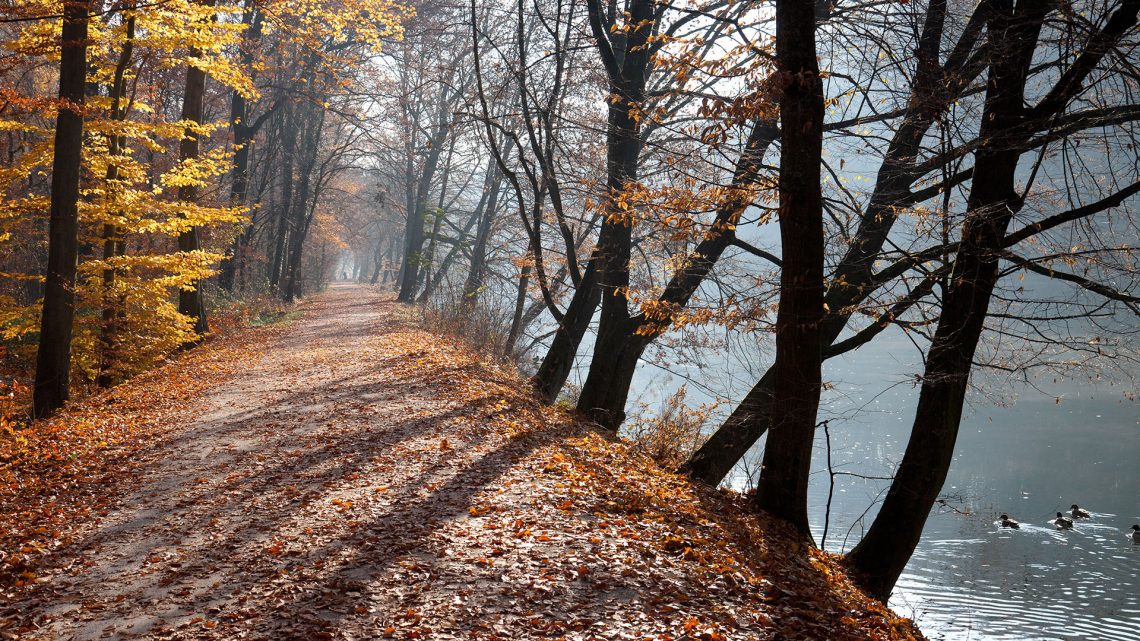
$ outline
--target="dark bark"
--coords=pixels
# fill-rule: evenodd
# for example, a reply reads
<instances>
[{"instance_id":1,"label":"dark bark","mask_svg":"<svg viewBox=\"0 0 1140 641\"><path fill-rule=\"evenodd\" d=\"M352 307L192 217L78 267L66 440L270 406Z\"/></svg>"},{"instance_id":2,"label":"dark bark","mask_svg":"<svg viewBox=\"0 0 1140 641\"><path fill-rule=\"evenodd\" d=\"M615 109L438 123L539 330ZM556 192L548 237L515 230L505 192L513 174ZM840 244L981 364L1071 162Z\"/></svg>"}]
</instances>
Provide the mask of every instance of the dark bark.
<instances>
[{"instance_id":1,"label":"dark bark","mask_svg":"<svg viewBox=\"0 0 1140 641\"><path fill-rule=\"evenodd\" d=\"M1084 68L1084 76L1104 55L1113 42L1136 24L1140 0L1126 0L1042 102L1032 109L1024 109L1026 85L1037 41L1050 6L1041 2L1004 0L996 3L989 30L989 42L994 52L980 132L981 145L975 155L975 170L962 235L938 325L927 359L914 422L907 449L873 525L848 557L857 580L874 597L886 601L920 539L923 526L944 483L953 454L974 355L999 273L999 261L1010 221L1023 205L1023 196L1018 193L1017 166L1027 137L1026 116L1046 123L1059 113L1075 94L1083 77L1073 78L1072 70ZM1057 87L1064 88L1068 95L1058 95Z\"/></svg>"},{"instance_id":2,"label":"dark bark","mask_svg":"<svg viewBox=\"0 0 1140 641\"><path fill-rule=\"evenodd\" d=\"M249 180L249 168L251 147L258 128L272 110L264 114L253 123L249 123L249 107L247 99L235 89L231 94L230 120L234 147L233 167L231 177L230 206L240 206L246 203ZM254 215L238 235L220 266L218 285L227 291L233 291L237 273L241 268L245 250L252 239L252 232L256 220ZM256 0L246 0L242 22L248 26L242 35L241 56L242 65L248 69L252 64L255 46L262 34L263 16L256 8Z\"/></svg>"},{"instance_id":3,"label":"dark bark","mask_svg":"<svg viewBox=\"0 0 1140 641\"><path fill-rule=\"evenodd\" d=\"M50 198L48 253L33 399L33 415L37 418L47 417L65 404L69 397L72 331L75 309L74 290L78 256L78 208L87 61L89 1L65 2L62 30L59 90L60 105L57 114Z\"/></svg>"},{"instance_id":4,"label":"dark bark","mask_svg":"<svg viewBox=\"0 0 1140 641\"><path fill-rule=\"evenodd\" d=\"M719 207L708 234L691 253L687 264L675 272L657 301L664 307L679 309L685 306L735 237L735 225L752 201L750 189L757 179L764 153L779 133L774 123L757 121L754 125L734 172L730 194ZM624 323L599 326L599 342L595 350L582 394L592 405L586 412L617 419L623 415L628 393L641 355L657 336L667 330L671 322L669 318L639 314ZM580 400L579 411L584 409ZM607 337L603 346L603 334Z\"/></svg>"},{"instance_id":5,"label":"dark bark","mask_svg":"<svg viewBox=\"0 0 1140 641\"><path fill-rule=\"evenodd\" d=\"M610 42L602 25L602 6L595 0L588 3L595 41L608 73L610 95L607 131L607 177L605 211L597 244L591 262L596 264L597 284L601 292L601 308L598 333L594 348L594 354L617 353L630 320L627 292L629 284L633 223L619 204L628 184L637 180L641 148L640 121L636 114L646 99L645 87L650 66L648 40L656 22L656 4L648 0L632 0L628 7L630 24L634 25L620 43ZM624 418L624 393L620 405L606 398L611 391L603 382L592 383L589 378L596 373L592 367L578 401L577 409L593 421L607 429L616 430Z\"/></svg>"},{"instance_id":6,"label":"dark bark","mask_svg":"<svg viewBox=\"0 0 1140 641\"><path fill-rule=\"evenodd\" d=\"M200 124L203 120L206 72L190 64L187 68L181 116L182 120ZM201 286L201 282L195 282L179 291L178 312L194 319L194 330L200 338L209 330ZM200 142L197 133L187 130L180 143L179 157L182 161L197 158L200 151ZM200 250L199 231L195 226L179 234L178 247L180 252L192 252ZM196 203L198 199L198 190L196 186L186 185L178 188L178 200L187 203ZM214 0L204 0L202 4L206 6L214 6ZM193 49L191 56L196 57L201 53Z\"/></svg>"},{"instance_id":7,"label":"dark bark","mask_svg":"<svg viewBox=\"0 0 1140 641\"><path fill-rule=\"evenodd\" d=\"M780 99L781 145L779 188L779 223L782 262L779 306L776 324L775 384L772 402L780 410L769 431L754 505L790 523L805 536L810 536L807 512L807 493L816 418L821 390L821 342L824 288L824 235L821 183L822 138L824 105L815 44L815 10L810 3L776 0L776 37L777 73L784 90Z\"/></svg>"},{"instance_id":8,"label":"dark bark","mask_svg":"<svg viewBox=\"0 0 1140 641\"><path fill-rule=\"evenodd\" d=\"M580 281L556 331L550 347L531 381L533 387L544 402L551 403L556 400L570 373L581 341L588 329L601 298L601 290L596 283L596 260L592 257L587 264ZM516 306L516 316L521 319L521 306ZM513 331L511 339L517 339L517 331Z\"/></svg>"},{"instance_id":9,"label":"dark bark","mask_svg":"<svg viewBox=\"0 0 1140 641\"><path fill-rule=\"evenodd\" d=\"M712 486L718 486L738 462L769 428L772 418L772 400L775 378L775 368L770 366L725 421L702 445L679 470L695 479Z\"/></svg>"},{"instance_id":10,"label":"dark bark","mask_svg":"<svg viewBox=\"0 0 1140 641\"><path fill-rule=\"evenodd\" d=\"M955 99L977 74L977 65L971 62L977 36L985 24L988 0L978 5L957 44L940 68L937 61L944 28L946 0L934 0L928 8L917 53L918 63L905 114L892 139L876 178L875 188L852 242L836 269L825 297L828 308L834 311L824 322L822 350L839 336L850 318L849 309L874 292L872 268L902 208L914 203L909 186L922 175L914 168L922 138L948 103ZM772 415L770 406L775 380L773 368L769 368L725 422L686 463L685 468L692 477L712 485L718 485L742 457L770 427Z\"/></svg>"},{"instance_id":11,"label":"dark bark","mask_svg":"<svg viewBox=\"0 0 1140 641\"><path fill-rule=\"evenodd\" d=\"M101 322L98 340L100 356L99 371L96 380L97 385L104 388L113 386L117 381L116 368L119 362L118 343L119 325L124 315L124 297L114 293L115 282L121 274L119 269L108 267L103 270L102 283L103 288ZM120 256L125 255L125 244L120 230L114 224L105 224L102 231L103 245L103 260L109 262ZM113 171L108 171L109 177L114 175Z\"/></svg>"},{"instance_id":12,"label":"dark bark","mask_svg":"<svg viewBox=\"0 0 1140 641\"><path fill-rule=\"evenodd\" d=\"M283 291L283 299L287 302L293 302L298 293L298 273L301 267L304 245L315 209L316 198L311 198L313 173L316 166L322 132L326 113L322 108L314 117L315 106L308 107L308 122L302 142L302 156L296 188L296 193L293 198L294 210L292 217L289 253L285 265L285 285Z\"/></svg>"},{"instance_id":13,"label":"dark bark","mask_svg":"<svg viewBox=\"0 0 1140 641\"><path fill-rule=\"evenodd\" d=\"M117 378L114 371L119 359L116 348L119 321L125 313L122 296L115 295L114 288L120 270L107 266L103 271L103 311L99 337L100 351L100 362L97 384L102 387L108 387L114 384ZM125 99L125 74L133 53L136 18L132 15L127 21L125 39L115 70L110 90L111 104L109 116L112 121L121 121L126 119L128 109L123 103ZM116 225L107 222L103 230L103 261L110 261L119 256L125 255L125 240ZM112 159L121 153L125 142L122 136L109 136L108 145L108 154ZM113 161L107 169L105 178L109 188L113 189L119 175L118 166Z\"/></svg>"}]
</instances>

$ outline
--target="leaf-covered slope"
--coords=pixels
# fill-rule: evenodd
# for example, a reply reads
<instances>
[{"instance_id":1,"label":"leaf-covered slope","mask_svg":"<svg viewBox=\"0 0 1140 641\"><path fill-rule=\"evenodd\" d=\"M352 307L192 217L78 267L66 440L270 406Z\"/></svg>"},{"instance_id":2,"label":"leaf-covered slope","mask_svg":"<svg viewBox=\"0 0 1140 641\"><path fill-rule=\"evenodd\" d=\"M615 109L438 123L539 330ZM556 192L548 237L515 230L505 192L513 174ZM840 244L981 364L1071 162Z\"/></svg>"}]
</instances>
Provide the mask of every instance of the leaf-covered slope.
<instances>
[{"instance_id":1,"label":"leaf-covered slope","mask_svg":"<svg viewBox=\"0 0 1140 641\"><path fill-rule=\"evenodd\" d=\"M243 370L228 383L202 393L162 437L138 444L129 483L99 499L105 515L85 517L62 548L26 570L35 577L12 596L6 628L28 638L291 639L921 639L912 626L853 589L832 558L796 545L791 533L746 512L737 499L695 486L595 433L563 412L537 404L518 375L482 362L478 354L416 327L408 310L367 289L342 287L309 302L303 320L259 349L262 355L252 361L234 349ZM104 418L117 411L115 403L78 409Z\"/></svg>"}]
</instances>

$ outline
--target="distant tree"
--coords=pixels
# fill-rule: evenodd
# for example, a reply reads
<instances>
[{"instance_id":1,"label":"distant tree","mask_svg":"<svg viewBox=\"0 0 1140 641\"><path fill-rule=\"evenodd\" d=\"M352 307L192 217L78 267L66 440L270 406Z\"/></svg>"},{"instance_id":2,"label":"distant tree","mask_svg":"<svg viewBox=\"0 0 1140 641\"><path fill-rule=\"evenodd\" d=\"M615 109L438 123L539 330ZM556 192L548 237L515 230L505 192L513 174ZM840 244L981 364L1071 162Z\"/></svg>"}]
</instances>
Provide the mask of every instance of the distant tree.
<instances>
[{"instance_id":1,"label":"distant tree","mask_svg":"<svg viewBox=\"0 0 1140 641\"><path fill-rule=\"evenodd\" d=\"M403 248L399 276L398 301L414 302L421 290L423 272L428 263L425 245L429 240L428 226L434 224L433 190L440 180L446 180L448 172L444 162L458 139L460 128L456 126L455 114L473 80L464 66L469 49L465 34L446 27L448 16L446 10L434 7L416 17L416 21L439 28L417 30L415 35L404 40L390 55L395 56L398 98L396 109L401 129L396 132L404 199L405 219Z\"/></svg>"}]
</instances>

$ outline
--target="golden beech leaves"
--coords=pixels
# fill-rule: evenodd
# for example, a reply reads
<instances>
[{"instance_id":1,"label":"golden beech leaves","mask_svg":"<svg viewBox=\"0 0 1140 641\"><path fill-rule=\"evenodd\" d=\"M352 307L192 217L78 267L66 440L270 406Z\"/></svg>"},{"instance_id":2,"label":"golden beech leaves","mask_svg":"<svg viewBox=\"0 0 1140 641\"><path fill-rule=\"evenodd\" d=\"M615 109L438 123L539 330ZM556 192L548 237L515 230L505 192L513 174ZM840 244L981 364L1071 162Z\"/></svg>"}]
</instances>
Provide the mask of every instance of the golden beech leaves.
<instances>
[{"instance_id":1,"label":"golden beech leaves","mask_svg":"<svg viewBox=\"0 0 1140 641\"><path fill-rule=\"evenodd\" d=\"M97 248L112 238L124 249L114 255L86 252L81 259L77 294L81 310L117 307L115 345L99 344L100 315L82 312L77 315L73 350L79 374L95 376L101 350L113 349L116 359L112 366L121 377L151 366L177 346L195 338L192 320L177 313L172 294L212 274L220 254L208 251L178 252L174 238L192 227L229 229L246 215L243 207L218 206L208 200L184 202L175 197L180 187L211 188L231 169L231 151L208 141L227 132L224 120L199 124L168 118L170 110L147 101L162 99L162 84L178 80L188 65L205 70L213 81L251 98L257 94L247 72L239 67L232 54L244 28L233 4L215 8L192 0L170 0L133 9L129 5L106 19L90 21L88 82L101 88L86 104L80 211L80 241ZM0 121L0 129L21 133L35 141L15 162L0 170L0 222L5 232L23 228L19 237L36 237L26 231L30 217L46 211L46 198L26 195L27 181L46 178L52 160L50 132L55 103L29 97L12 117ZM27 21L3 46L10 51L52 59L58 57L59 20ZM9 338L35 329L37 306L13 307L0 300L0 331ZM207 148L197 159L169 162L185 135L207 140ZM27 9L33 16L58 14L59 2L31 3ZM132 56L123 58L128 39L128 21L133 21ZM111 96L115 76L122 75L123 96ZM18 95L15 87L3 87L7 96Z\"/></svg>"},{"instance_id":2,"label":"golden beech leaves","mask_svg":"<svg viewBox=\"0 0 1140 641\"><path fill-rule=\"evenodd\" d=\"M155 363L166 351L195 338L190 320L179 315L173 303L177 293L212 274L250 210L225 201L223 186L234 164L229 120L218 117L200 124L177 117L187 68L206 72L208 97L234 93L252 102L264 98L257 79L278 60L310 59L311 95L326 95L347 89L356 65L402 34L401 23L413 14L409 6L390 0L268 0L257 3L270 51L243 57L250 25L243 3L166 0L162 2L115 3L88 22L88 83L92 88L85 103L80 204L80 241L86 248L80 259L74 353L81 375L95 375L101 352L113 352L117 374L124 377ZM42 238L41 221L49 206L45 188L50 178L60 40L62 1L28 0L12 11L34 19L15 21L0 37L0 66L10 60L28 68L23 74L0 75L0 133L19 141L18 153L0 169L0 244ZM0 334L11 339L35 330L38 305L20 305L12 297L0 297ZM179 252L176 237L192 229L199 229L206 244L202 252ZM328 218L319 212L314 233L340 243ZM179 160L179 146L190 136L201 145L197 157ZM98 337L109 313L116 319L115 338ZM10 282L39 278L39 274L5 273L0 277Z\"/></svg>"},{"instance_id":3,"label":"golden beech leaves","mask_svg":"<svg viewBox=\"0 0 1140 641\"><path fill-rule=\"evenodd\" d=\"M401 36L403 22L412 15L413 11L407 4L386 0L272 0L263 5L262 9L271 16L271 24L282 31L285 36L298 42L319 43L323 40L332 39L340 42L355 41L364 43L376 51L380 50L384 41Z\"/></svg>"}]
</instances>

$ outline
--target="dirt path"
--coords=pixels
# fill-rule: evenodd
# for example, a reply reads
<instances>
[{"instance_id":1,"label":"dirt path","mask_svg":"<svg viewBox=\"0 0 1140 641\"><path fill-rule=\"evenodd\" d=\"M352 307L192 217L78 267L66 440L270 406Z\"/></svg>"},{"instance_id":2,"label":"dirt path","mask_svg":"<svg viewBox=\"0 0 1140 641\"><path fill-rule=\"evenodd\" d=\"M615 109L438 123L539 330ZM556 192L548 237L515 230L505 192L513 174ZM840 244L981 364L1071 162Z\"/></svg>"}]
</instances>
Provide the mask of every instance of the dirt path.
<instances>
[{"instance_id":1,"label":"dirt path","mask_svg":"<svg viewBox=\"0 0 1140 641\"><path fill-rule=\"evenodd\" d=\"M530 400L517 377L479 362L478 357L408 325L406 311L370 288L339 286L305 304L303 317L240 376L197 401L188 421L145 450L137 476L102 519L88 523L19 601L9 604L24 637L38 639L318 639L413 638L717 639L840 638L821 631L853 612L850 596L827 592L807 600L792 587L774 585L739 555L730 531L704 517L706 509L681 480L649 478L611 445ZM860 620L892 637L893 617L876 612ZM776 558L776 551L755 543L764 558ZM850 638L871 638L855 623Z\"/></svg>"},{"instance_id":2,"label":"dirt path","mask_svg":"<svg viewBox=\"0 0 1140 641\"><path fill-rule=\"evenodd\" d=\"M401 455L409 450L438 448L438 429L424 429L423 417L445 410L426 393L428 389L396 368L381 368L385 359L404 355L384 341L394 326L374 290L341 286L306 306L303 318L258 361L249 363L247 373L200 401L197 423L154 448L132 491L97 524L92 524L72 551L74 563L56 576L41 577L51 585L52 602L26 604L43 624L40 637L82 639L156 637L194 623L206 631L221 624L222 615L241 612L247 604L262 609L288 601L302 589L300 577L287 578L293 568L315 579L327 567L360 553L340 540L356 509L348 506L374 492L378 481L394 489L389 497L368 497L370 517L390 516L408 482L431 482L432 470ZM345 600L338 582L320 588L341 593L325 605L316 593L310 608L294 610L269 626L275 628L320 622L317 610ZM374 608L366 598L349 607ZM305 539L307 550L288 543ZM358 580L369 580L366 568Z\"/></svg>"}]
</instances>

